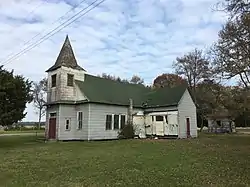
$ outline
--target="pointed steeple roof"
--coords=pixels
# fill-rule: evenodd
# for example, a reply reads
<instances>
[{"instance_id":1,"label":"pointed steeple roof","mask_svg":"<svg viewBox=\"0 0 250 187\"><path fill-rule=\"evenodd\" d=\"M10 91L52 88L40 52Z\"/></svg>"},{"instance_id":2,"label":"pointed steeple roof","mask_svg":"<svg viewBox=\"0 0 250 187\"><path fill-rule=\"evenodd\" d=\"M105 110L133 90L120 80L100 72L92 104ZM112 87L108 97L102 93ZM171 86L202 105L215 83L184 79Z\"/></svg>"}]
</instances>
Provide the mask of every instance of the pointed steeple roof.
<instances>
[{"instance_id":1,"label":"pointed steeple roof","mask_svg":"<svg viewBox=\"0 0 250 187\"><path fill-rule=\"evenodd\" d=\"M67 35L64 43L59 54L55 63L55 64L46 71L47 72L55 70L58 68L60 68L62 66L71 68L73 69L82 70L86 71L83 68L78 65L76 59L71 45L70 42L68 35Z\"/></svg>"}]
</instances>

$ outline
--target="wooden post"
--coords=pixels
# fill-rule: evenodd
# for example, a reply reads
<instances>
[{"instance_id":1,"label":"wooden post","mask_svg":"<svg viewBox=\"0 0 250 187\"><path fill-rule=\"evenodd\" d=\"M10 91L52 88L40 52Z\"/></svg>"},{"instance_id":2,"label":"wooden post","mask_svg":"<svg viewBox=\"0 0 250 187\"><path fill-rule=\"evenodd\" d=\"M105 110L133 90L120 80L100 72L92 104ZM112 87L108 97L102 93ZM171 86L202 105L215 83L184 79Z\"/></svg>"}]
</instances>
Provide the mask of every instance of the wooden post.
<instances>
[{"instance_id":1,"label":"wooden post","mask_svg":"<svg viewBox=\"0 0 250 187\"><path fill-rule=\"evenodd\" d=\"M131 124L133 123L133 115L132 117L133 113L133 100L131 99L129 99L129 103L128 116L128 123Z\"/></svg>"}]
</instances>

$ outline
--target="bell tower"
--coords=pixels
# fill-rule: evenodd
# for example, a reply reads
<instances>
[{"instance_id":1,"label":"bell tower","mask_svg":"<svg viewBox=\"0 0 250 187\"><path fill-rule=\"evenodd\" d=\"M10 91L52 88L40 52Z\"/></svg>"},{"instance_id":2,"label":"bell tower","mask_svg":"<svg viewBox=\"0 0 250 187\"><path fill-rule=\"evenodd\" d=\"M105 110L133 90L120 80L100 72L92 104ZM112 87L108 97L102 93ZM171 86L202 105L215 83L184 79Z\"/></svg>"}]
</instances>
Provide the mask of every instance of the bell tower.
<instances>
[{"instance_id":1,"label":"bell tower","mask_svg":"<svg viewBox=\"0 0 250 187\"><path fill-rule=\"evenodd\" d=\"M84 81L84 75L86 71L81 67L77 64L77 61L74 54L68 35L67 35L63 45L55 63L55 64L46 71L48 74L47 103L50 103L62 101L72 101L76 100L77 94L75 82L74 80L79 80Z\"/></svg>"}]
</instances>

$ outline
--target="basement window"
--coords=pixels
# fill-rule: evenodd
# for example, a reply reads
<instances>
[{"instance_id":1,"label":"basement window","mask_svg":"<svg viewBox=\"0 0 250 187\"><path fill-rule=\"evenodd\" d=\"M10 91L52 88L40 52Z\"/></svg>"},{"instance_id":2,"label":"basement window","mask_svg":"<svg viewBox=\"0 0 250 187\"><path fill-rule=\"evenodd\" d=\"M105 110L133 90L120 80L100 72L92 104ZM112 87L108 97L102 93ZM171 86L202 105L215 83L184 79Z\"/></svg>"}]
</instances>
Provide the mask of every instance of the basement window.
<instances>
[{"instance_id":1,"label":"basement window","mask_svg":"<svg viewBox=\"0 0 250 187\"><path fill-rule=\"evenodd\" d=\"M67 74L67 86L73 86L74 76L73 74Z\"/></svg>"},{"instance_id":2,"label":"basement window","mask_svg":"<svg viewBox=\"0 0 250 187\"><path fill-rule=\"evenodd\" d=\"M52 87L56 87L56 74L55 74L51 76Z\"/></svg>"}]
</instances>

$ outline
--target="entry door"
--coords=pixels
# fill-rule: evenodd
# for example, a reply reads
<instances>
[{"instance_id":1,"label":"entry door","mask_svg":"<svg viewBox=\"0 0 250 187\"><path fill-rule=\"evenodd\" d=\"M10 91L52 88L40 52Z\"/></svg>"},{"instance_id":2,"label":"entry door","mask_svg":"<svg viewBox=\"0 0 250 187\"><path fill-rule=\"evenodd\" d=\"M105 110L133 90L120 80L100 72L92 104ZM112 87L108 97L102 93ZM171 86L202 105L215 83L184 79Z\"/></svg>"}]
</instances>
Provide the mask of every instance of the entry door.
<instances>
[{"instance_id":1,"label":"entry door","mask_svg":"<svg viewBox=\"0 0 250 187\"><path fill-rule=\"evenodd\" d=\"M168 114L168 119L167 117L168 121L168 126L169 132L168 130L168 135L178 135L178 116L175 114Z\"/></svg>"},{"instance_id":2,"label":"entry door","mask_svg":"<svg viewBox=\"0 0 250 187\"><path fill-rule=\"evenodd\" d=\"M56 139L56 118L50 118L49 121L49 139Z\"/></svg>"},{"instance_id":3,"label":"entry door","mask_svg":"<svg viewBox=\"0 0 250 187\"><path fill-rule=\"evenodd\" d=\"M164 136L164 116L155 116L155 125L156 135L160 136Z\"/></svg>"},{"instance_id":4,"label":"entry door","mask_svg":"<svg viewBox=\"0 0 250 187\"><path fill-rule=\"evenodd\" d=\"M187 128L186 126L187 130L187 137L190 137L190 118L186 118L186 124Z\"/></svg>"}]
</instances>

